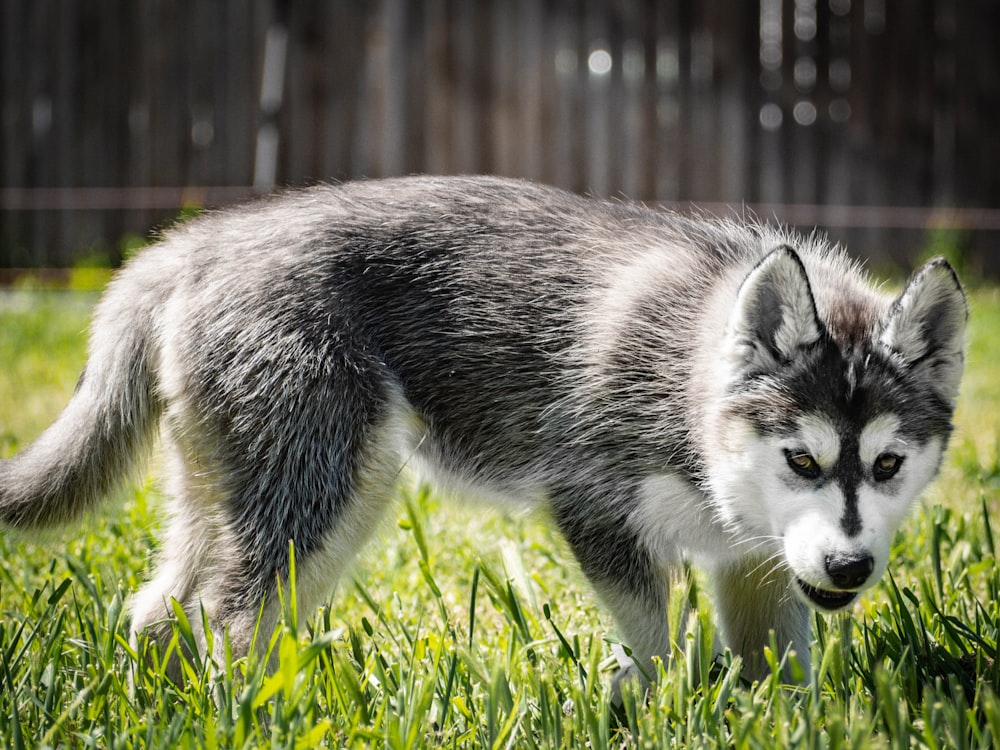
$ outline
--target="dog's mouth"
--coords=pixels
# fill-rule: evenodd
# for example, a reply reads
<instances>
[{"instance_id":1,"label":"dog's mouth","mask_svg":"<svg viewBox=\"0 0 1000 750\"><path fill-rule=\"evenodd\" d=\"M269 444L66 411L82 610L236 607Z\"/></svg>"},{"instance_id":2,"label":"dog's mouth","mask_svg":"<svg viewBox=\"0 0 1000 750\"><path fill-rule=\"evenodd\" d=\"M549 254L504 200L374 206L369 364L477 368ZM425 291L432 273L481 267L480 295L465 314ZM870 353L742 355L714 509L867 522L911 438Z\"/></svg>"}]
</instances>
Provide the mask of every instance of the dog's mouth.
<instances>
[{"instance_id":1,"label":"dog's mouth","mask_svg":"<svg viewBox=\"0 0 1000 750\"><path fill-rule=\"evenodd\" d=\"M831 591L817 588L796 577L796 582L801 590L812 604L819 609L829 611L839 610L847 606L856 599L858 592Z\"/></svg>"}]
</instances>

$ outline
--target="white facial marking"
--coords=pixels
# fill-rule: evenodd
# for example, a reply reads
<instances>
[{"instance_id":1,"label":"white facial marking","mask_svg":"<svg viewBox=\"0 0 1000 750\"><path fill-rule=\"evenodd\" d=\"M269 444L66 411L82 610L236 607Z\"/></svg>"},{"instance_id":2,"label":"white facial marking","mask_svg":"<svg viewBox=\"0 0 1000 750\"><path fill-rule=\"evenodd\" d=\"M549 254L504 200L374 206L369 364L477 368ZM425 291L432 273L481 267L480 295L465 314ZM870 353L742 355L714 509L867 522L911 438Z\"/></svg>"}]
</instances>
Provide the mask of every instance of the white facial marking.
<instances>
[{"instance_id":1,"label":"white facial marking","mask_svg":"<svg viewBox=\"0 0 1000 750\"><path fill-rule=\"evenodd\" d=\"M901 453L906 447L906 442L899 437L900 420L894 414L884 414L876 417L867 424L862 431L859 442L859 455L863 465L870 467L878 456L888 452Z\"/></svg>"},{"instance_id":2,"label":"white facial marking","mask_svg":"<svg viewBox=\"0 0 1000 750\"><path fill-rule=\"evenodd\" d=\"M822 468L827 469L835 465L840 453L840 437L832 424L819 414L808 414L799 419L799 432L795 444L788 444L790 449L798 448L806 450L817 462Z\"/></svg>"}]
</instances>

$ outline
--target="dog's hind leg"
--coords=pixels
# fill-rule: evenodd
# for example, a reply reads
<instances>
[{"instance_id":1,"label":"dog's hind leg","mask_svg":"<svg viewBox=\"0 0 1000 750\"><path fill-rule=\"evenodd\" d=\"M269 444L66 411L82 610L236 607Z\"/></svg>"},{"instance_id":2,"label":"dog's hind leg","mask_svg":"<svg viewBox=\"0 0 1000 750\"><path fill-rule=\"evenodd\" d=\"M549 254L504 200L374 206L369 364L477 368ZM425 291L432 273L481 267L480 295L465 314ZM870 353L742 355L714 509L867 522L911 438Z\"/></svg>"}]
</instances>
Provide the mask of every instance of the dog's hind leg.
<instances>
[{"instance_id":1,"label":"dog's hind leg","mask_svg":"<svg viewBox=\"0 0 1000 750\"><path fill-rule=\"evenodd\" d=\"M171 473L169 518L152 576L130 600L132 643L142 658L148 656L147 645L150 640L158 645L161 657L165 656L173 635L171 621L175 616L174 601L182 607L191 625L198 650L204 655L207 642L197 595L198 588L219 557L219 546L223 532L213 509L218 506L220 494L204 473L192 468L194 464L179 445L168 441L173 467ZM167 673L175 682L181 678L179 655L174 653L167 666Z\"/></svg>"},{"instance_id":2,"label":"dog's hind leg","mask_svg":"<svg viewBox=\"0 0 1000 750\"><path fill-rule=\"evenodd\" d=\"M234 658L241 658L265 646L282 613L279 587L289 590L290 544L294 545L296 606L303 618L309 616L331 591L366 540L372 535L394 495L412 424L410 412L402 400L370 395L371 399L346 399L340 403L315 395L285 404L284 421L263 423L264 432L255 443L263 452L239 448L248 457L240 466L237 451L230 451L226 480L232 488L208 514L216 520L211 546L205 551L188 612L204 607L214 638L212 660L222 665L227 641Z\"/></svg>"},{"instance_id":3,"label":"dog's hind leg","mask_svg":"<svg viewBox=\"0 0 1000 750\"><path fill-rule=\"evenodd\" d=\"M364 544L373 534L395 495L397 466L391 473L378 466L360 471L350 495L340 506L335 519L318 538L303 532L291 518L274 528L268 544L262 545L255 535L235 539L231 549L240 551L238 555L228 556L206 582L201 595L215 632L214 662L222 664L225 654L222 636L225 632L234 658L254 652L261 656L260 649L265 646L280 618L292 614L288 609L294 604L296 618L308 618L331 594ZM290 599L291 552L294 548L295 600Z\"/></svg>"}]
</instances>

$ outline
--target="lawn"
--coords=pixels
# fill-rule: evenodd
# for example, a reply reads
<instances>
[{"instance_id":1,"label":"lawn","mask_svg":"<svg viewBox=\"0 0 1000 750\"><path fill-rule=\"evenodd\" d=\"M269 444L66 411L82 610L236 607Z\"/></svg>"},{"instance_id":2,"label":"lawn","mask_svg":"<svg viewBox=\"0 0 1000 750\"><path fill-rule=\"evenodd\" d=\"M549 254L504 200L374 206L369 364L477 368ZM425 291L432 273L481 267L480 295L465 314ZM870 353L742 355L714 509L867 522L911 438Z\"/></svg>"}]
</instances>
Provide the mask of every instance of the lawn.
<instances>
[{"instance_id":1,"label":"lawn","mask_svg":"<svg viewBox=\"0 0 1000 750\"><path fill-rule=\"evenodd\" d=\"M620 714L608 708L614 628L598 606L563 542L537 518L447 505L420 489L401 489L398 509L379 537L322 611L295 613L294 591L286 592L287 617L270 639L280 666L269 674L258 664L228 663L209 671L190 664L190 683L175 687L155 668L138 669L128 644L127 597L140 584L157 547L161 491L155 477L129 490L84 526L55 531L40 540L0 533L0 741L6 747L547 747L952 748L1000 746L1000 666L997 662L1000 586L993 527L1000 487L1000 290L988 287L973 292L968 369L958 411L958 429L941 476L896 541L891 574L856 606L852 616L817 618L813 678L804 686L787 686L777 675L751 686L740 679L739 662L726 655L712 661L712 614L699 586L678 589L672 616L689 597L701 612L677 638L675 654L647 702L628 696ZM66 403L82 367L93 292L0 292L0 456L10 455L33 439ZM174 630L178 644L190 635L190 625L180 621Z\"/></svg>"}]
</instances>

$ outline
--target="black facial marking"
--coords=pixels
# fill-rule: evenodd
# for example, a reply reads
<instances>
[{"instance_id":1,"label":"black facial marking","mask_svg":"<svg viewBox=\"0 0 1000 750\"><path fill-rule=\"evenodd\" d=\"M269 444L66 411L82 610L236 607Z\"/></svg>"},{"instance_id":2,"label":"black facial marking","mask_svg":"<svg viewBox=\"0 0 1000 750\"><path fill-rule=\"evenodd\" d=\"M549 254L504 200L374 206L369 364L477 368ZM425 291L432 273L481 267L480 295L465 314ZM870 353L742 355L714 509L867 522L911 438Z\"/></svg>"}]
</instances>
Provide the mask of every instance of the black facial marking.
<instances>
[{"instance_id":1,"label":"black facial marking","mask_svg":"<svg viewBox=\"0 0 1000 750\"><path fill-rule=\"evenodd\" d=\"M844 497L845 504L844 513L840 520L840 526L848 537L853 537L858 535L862 529L862 522L858 506L857 485L847 483L842 481L840 484Z\"/></svg>"},{"instance_id":2,"label":"black facial marking","mask_svg":"<svg viewBox=\"0 0 1000 750\"><path fill-rule=\"evenodd\" d=\"M864 425L853 423L845 433L841 433L841 447L838 461L832 472L842 492L844 499L844 512L840 520L841 527L849 538L858 535L862 529L862 521L858 505L858 488L863 480L863 469L859 454L860 432Z\"/></svg>"}]
</instances>

